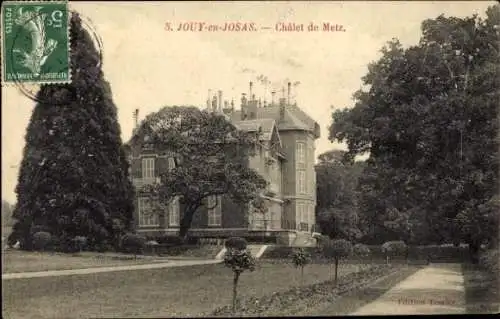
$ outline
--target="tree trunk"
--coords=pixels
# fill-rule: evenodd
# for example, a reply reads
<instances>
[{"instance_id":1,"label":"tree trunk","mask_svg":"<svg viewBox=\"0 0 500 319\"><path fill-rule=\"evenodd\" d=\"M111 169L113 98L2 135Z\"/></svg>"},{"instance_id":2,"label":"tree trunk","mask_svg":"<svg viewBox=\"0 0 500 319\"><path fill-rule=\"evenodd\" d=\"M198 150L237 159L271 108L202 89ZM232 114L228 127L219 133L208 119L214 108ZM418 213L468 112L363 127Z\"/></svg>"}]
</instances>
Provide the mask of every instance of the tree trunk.
<instances>
[{"instance_id":1,"label":"tree trunk","mask_svg":"<svg viewBox=\"0 0 500 319\"><path fill-rule=\"evenodd\" d=\"M389 256L386 256L386 264L389 265Z\"/></svg>"},{"instance_id":2,"label":"tree trunk","mask_svg":"<svg viewBox=\"0 0 500 319\"><path fill-rule=\"evenodd\" d=\"M236 312L237 291L237 285L239 278L240 274L239 272L235 272L234 274L233 281L233 294L232 309L234 315Z\"/></svg>"},{"instance_id":3,"label":"tree trunk","mask_svg":"<svg viewBox=\"0 0 500 319\"><path fill-rule=\"evenodd\" d=\"M477 264L479 261L479 256L480 244L476 241L472 241L468 243L469 247L470 260L472 264Z\"/></svg>"},{"instance_id":4,"label":"tree trunk","mask_svg":"<svg viewBox=\"0 0 500 319\"><path fill-rule=\"evenodd\" d=\"M193 209L191 208L186 208L184 211L183 217L182 217L179 230L179 237L182 241L183 242L186 240L188 231L189 231L195 213L198 207L197 207Z\"/></svg>"},{"instance_id":5,"label":"tree trunk","mask_svg":"<svg viewBox=\"0 0 500 319\"><path fill-rule=\"evenodd\" d=\"M338 269L339 259L337 258L335 258L335 278L334 280L336 284L338 277Z\"/></svg>"},{"instance_id":6,"label":"tree trunk","mask_svg":"<svg viewBox=\"0 0 500 319\"><path fill-rule=\"evenodd\" d=\"M301 285L305 284L304 283L304 266L301 266Z\"/></svg>"}]
</instances>

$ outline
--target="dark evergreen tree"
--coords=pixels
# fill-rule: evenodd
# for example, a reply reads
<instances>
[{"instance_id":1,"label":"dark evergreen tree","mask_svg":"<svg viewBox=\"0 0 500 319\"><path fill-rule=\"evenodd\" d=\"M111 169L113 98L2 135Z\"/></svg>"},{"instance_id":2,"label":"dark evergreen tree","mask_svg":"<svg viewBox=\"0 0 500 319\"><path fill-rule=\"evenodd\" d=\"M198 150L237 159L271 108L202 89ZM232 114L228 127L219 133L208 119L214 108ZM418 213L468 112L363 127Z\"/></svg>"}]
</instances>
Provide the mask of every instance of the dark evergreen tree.
<instances>
[{"instance_id":1,"label":"dark evergreen tree","mask_svg":"<svg viewBox=\"0 0 500 319\"><path fill-rule=\"evenodd\" d=\"M14 237L21 241L22 247L29 249L32 241L33 227L41 226L60 239L71 239L77 236L86 236L90 247L96 248L106 242L110 243L129 227L133 210L133 187L128 178L128 166L120 135L120 129L117 119L117 109L113 102L109 84L103 78L100 57L89 34L82 26L81 20L77 13L73 13L70 24L72 82L68 84L54 84L42 85L37 95L37 102L26 133L26 143L16 191L18 199L14 216L19 222L14 228Z\"/></svg>"}]
</instances>

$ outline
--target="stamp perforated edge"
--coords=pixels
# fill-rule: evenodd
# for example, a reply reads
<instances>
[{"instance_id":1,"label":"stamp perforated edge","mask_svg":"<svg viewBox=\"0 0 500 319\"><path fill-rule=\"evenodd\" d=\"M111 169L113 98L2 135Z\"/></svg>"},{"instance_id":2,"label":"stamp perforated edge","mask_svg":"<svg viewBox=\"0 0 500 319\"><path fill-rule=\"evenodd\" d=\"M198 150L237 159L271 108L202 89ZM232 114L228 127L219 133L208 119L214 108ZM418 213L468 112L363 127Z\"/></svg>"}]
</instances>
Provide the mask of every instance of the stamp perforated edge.
<instances>
[{"instance_id":1,"label":"stamp perforated edge","mask_svg":"<svg viewBox=\"0 0 500 319\"><path fill-rule=\"evenodd\" d=\"M6 1L2 2L2 7L0 17L0 24L2 27L2 32L0 32L1 50L0 62L1 66L1 87L16 87L24 85L32 85L55 84L67 84L72 82L71 52L71 37L70 28L71 16L71 12L69 8L69 2L62 0L18 0L14 1ZM68 79L63 81L26 81L20 82L18 81L6 82L4 78L6 74L4 64L4 59L6 58L3 35L3 5L14 4L24 4L37 4L52 3L63 4L66 6L67 16L67 25L66 30L67 34L68 68Z\"/></svg>"}]
</instances>

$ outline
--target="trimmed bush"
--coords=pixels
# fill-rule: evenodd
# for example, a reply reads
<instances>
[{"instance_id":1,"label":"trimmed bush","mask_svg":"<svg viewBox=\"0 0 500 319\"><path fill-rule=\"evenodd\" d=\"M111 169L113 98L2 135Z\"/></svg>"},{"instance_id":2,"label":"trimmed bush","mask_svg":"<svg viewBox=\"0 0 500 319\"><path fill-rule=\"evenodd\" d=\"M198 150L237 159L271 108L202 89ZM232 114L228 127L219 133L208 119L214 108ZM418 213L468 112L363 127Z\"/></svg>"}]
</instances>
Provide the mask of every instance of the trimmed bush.
<instances>
[{"instance_id":1,"label":"trimmed bush","mask_svg":"<svg viewBox=\"0 0 500 319\"><path fill-rule=\"evenodd\" d=\"M33 234L33 249L43 251L47 248L51 241L51 234L47 232L43 232L41 231Z\"/></svg>"},{"instance_id":2,"label":"trimmed bush","mask_svg":"<svg viewBox=\"0 0 500 319\"><path fill-rule=\"evenodd\" d=\"M232 270L234 275L233 278L233 291L232 310L234 314L236 312L237 290L238 281L240 276L245 270L254 271L255 267L255 260L251 254L246 250L247 244L245 240L241 238L235 237L227 240L225 244L227 251L224 257L224 265Z\"/></svg>"},{"instance_id":3,"label":"trimmed bush","mask_svg":"<svg viewBox=\"0 0 500 319\"><path fill-rule=\"evenodd\" d=\"M304 269L306 265L308 265L311 261L310 255L303 249L301 248L294 251L291 257L292 257L292 262L296 268L300 268L301 272L301 281L303 284L303 281Z\"/></svg>"},{"instance_id":4,"label":"trimmed bush","mask_svg":"<svg viewBox=\"0 0 500 319\"><path fill-rule=\"evenodd\" d=\"M225 241L225 246L228 250L229 249L243 250L247 248L247 241L244 239L240 237L231 237Z\"/></svg>"},{"instance_id":5,"label":"trimmed bush","mask_svg":"<svg viewBox=\"0 0 500 319\"><path fill-rule=\"evenodd\" d=\"M143 253L144 249L146 245L146 241L145 237L142 236L137 234L132 233L128 233L123 236L121 242L124 252L129 253L133 253L135 256L139 254Z\"/></svg>"},{"instance_id":6,"label":"trimmed bush","mask_svg":"<svg viewBox=\"0 0 500 319\"><path fill-rule=\"evenodd\" d=\"M390 241L384 243L381 248L386 258L386 262L389 263L389 259L390 257L401 256L407 256L408 251L407 246L403 241Z\"/></svg>"}]
</instances>

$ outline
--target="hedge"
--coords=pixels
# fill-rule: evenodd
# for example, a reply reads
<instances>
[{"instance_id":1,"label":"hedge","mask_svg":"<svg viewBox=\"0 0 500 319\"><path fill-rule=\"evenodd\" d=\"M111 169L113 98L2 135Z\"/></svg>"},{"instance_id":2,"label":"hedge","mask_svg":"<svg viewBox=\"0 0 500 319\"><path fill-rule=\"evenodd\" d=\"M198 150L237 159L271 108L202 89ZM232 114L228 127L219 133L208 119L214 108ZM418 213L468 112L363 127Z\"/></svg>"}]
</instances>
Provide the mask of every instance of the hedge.
<instances>
[{"instance_id":1,"label":"hedge","mask_svg":"<svg viewBox=\"0 0 500 319\"><path fill-rule=\"evenodd\" d=\"M467 247L462 247L430 245L428 246L408 246L408 259L411 260L425 262L430 261L435 263L444 262L462 262L468 260L469 256L469 252ZM285 259L289 258L293 252L294 247L282 246L275 245L277 246L269 246L261 257L264 259ZM362 256L356 256L357 259L366 260L376 263L380 261L385 260L385 256L380 245L366 245L370 250L369 254ZM304 249L310 254L311 258L314 262L322 262L323 259L318 248L314 247L305 247ZM405 260L405 255L393 257L392 260L396 261L401 260L401 261Z\"/></svg>"}]
</instances>

